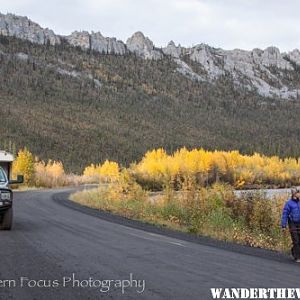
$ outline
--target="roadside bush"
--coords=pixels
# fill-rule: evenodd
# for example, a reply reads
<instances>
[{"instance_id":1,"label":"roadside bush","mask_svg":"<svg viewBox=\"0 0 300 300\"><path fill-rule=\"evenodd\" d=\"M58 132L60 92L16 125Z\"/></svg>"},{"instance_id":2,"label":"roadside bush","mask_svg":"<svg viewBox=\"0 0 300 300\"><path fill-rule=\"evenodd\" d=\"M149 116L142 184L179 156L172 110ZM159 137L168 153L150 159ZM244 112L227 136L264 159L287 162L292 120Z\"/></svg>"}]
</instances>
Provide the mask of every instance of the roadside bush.
<instances>
[{"instance_id":1,"label":"roadside bush","mask_svg":"<svg viewBox=\"0 0 300 300\"><path fill-rule=\"evenodd\" d=\"M130 173L125 168L119 175L116 181L110 185L107 189L107 197L112 200L117 201L132 201L136 200L141 201L145 201L147 194L142 188L132 177Z\"/></svg>"},{"instance_id":2,"label":"roadside bush","mask_svg":"<svg viewBox=\"0 0 300 300\"><path fill-rule=\"evenodd\" d=\"M61 162L51 161L51 160L47 163L43 162L45 161L36 162L34 165L35 172L34 181L34 185L37 187L47 187L49 188L54 187L63 186L67 185L67 177L64 170L63 166Z\"/></svg>"},{"instance_id":3,"label":"roadside bush","mask_svg":"<svg viewBox=\"0 0 300 300\"><path fill-rule=\"evenodd\" d=\"M102 165L100 164L92 164L88 166L84 169L83 175L87 181L97 183L101 182L106 183L115 182L113 181L119 180L118 179L120 175L120 168L118 164L118 163L111 161L106 160Z\"/></svg>"},{"instance_id":4,"label":"roadside bush","mask_svg":"<svg viewBox=\"0 0 300 300\"><path fill-rule=\"evenodd\" d=\"M33 155L28 149L24 148L19 151L17 156L13 164L13 168L12 173L13 173L13 177L16 177L18 175L23 175L24 177L24 183L29 186L34 184L34 175L35 177L34 170L34 159Z\"/></svg>"},{"instance_id":5,"label":"roadside bush","mask_svg":"<svg viewBox=\"0 0 300 300\"><path fill-rule=\"evenodd\" d=\"M14 188L29 187L41 187L52 188L66 186L75 186L86 183L89 183L85 177L72 174L66 174L62 162L49 160L48 162L40 161L36 158L34 158L33 154L29 150L25 148L24 150L20 150L13 164L13 177L19 174L24 176L24 185L15 185Z\"/></svg>"},{"instance_id":6,"label":"roadside bush","mask_svg":"<svg viewBox=\"0 0 300 300\"><path fill-rule=\"evenodd\" d=\"M289 250L290 244L288 233L282 234L280 227L281 210L286 199L278 197L271 200L266 198L264 194L260 193L244 194L240 196L236 196L232 187L219 183L207 188L191 185L183 186L182 190L177 191L172 188L172 184L165 186L164 193L146 193L135 181L128 171L122 171L118 182L100 190L80 192L72 196L73 200L82 204L109 211L128 217L142 220L201 235L209 236L220 240L233 241L246 245L284 251Z\"/></svg>"}]
</instances>

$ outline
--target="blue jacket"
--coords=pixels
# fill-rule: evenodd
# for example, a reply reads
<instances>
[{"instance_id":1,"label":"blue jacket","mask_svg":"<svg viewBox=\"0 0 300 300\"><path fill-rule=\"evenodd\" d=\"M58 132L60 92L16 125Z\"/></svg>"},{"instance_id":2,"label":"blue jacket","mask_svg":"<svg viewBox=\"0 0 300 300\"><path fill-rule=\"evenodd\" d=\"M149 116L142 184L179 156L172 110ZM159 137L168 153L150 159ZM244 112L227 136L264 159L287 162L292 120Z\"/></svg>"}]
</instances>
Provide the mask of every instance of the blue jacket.
<instances>
[{"instance_id":1,"label":"blue jacket","mask_svg":"<svg viewBox=\"0 0 300 300\"><path fill-rule=\"evenodd\" d=\"M286 227L288 220L292 221L293 222L300 222L300 202L299 200L289 199L285 204L282 214L281 226L284 228Z\"/></svg>"}]
</instances>

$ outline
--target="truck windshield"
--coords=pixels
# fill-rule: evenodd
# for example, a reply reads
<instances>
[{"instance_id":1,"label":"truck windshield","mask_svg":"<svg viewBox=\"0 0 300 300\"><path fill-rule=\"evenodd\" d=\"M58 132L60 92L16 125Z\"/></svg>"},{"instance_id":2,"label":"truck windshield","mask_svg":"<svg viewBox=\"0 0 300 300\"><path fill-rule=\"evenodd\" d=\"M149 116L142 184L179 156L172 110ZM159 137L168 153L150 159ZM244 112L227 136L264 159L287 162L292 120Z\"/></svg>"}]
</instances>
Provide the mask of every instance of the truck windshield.
<instances>
[{"instance_id":1,"label":"truck windshield","mask_svg":"<svg viewBox=\"0 0 300 300\"><path fill-rule=\"evenodd\" d=\"M0 182L6 182L7 180L7 179L6 175L4 171L0 166Z\"/></svg>"}]
</instances>

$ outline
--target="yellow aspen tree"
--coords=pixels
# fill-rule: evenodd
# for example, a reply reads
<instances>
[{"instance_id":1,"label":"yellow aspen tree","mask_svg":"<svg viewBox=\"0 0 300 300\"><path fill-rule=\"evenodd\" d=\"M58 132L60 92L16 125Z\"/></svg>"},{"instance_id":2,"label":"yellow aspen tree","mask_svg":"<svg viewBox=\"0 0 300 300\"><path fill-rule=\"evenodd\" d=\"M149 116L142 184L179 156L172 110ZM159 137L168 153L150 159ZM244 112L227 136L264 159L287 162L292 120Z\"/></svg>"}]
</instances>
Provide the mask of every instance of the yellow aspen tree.
<instances>
[{"instance_id":1,"label":"yellow aspen tree","mask_svg":"<svg viewBox=\"0 0 300 300\"><path fill-rule=\"evenodd\" d=\"M18 175L19 174L24 176L24 183L28 185L34 184L33 183L35 173L34 166L34 157L30 151L28 149L24 148L19 151L16 159L13 164L13 172L14 176Z\"/></svg>"},{"instance_id":2,"label":"yellow aspen tree","mask_svg":"<svg viewBox=\"0 0 300 300\"><path fill-rule=\"evenodd\" d=\"M119 177L119 173L120 171L118 163L106 160L102 166L100 168L99 172L101 177L105 178L106 181L114 181L118 179Z\"/></svg>"}]
</instances>

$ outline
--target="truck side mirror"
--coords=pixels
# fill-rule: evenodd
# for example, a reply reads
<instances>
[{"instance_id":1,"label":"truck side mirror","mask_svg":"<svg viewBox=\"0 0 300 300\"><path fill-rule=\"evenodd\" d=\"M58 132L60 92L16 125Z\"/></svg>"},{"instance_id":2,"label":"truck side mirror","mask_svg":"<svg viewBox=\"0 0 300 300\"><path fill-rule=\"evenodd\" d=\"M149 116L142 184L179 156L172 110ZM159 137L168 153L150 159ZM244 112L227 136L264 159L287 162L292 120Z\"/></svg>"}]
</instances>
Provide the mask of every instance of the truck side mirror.
<instances>
[{"instance_id":1,"label":"truck side mirror","mask_svg":"<svg viewBox=\"0 0 300 300\"><path fill-rule=\"evenodd\" d=\"M17 175L17 179L15 180L9 180L9 184L20 184L24 182L24 176L22 175Z\"/></svg>"}]
</instances>

